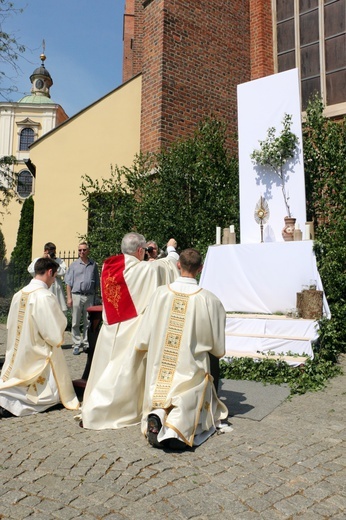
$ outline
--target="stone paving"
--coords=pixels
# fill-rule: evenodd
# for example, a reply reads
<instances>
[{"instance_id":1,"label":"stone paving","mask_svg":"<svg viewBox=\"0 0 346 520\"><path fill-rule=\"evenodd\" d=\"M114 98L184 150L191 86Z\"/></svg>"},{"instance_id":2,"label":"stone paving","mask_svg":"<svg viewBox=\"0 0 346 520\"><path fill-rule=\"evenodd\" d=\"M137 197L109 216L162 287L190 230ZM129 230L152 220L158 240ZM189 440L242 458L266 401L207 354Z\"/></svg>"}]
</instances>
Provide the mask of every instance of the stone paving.
<instances>
[{"instance_id":1,"label":"stone paving","mask_svg":"<svg viewBox=\"0 0 346 520\"><path fill-rule=\"evenodd\" d=\"M297 396L284 402L260 422L242 418L229 417L233 432L214 436L196 450L184 452L161 451L150 447L141 435L139 426L113 431L87 431L79 427L73 412L62 409L29 417L0 420L1 453L0 458L0 518L22 520L81 519L85 520L164 519L238 519L242 520L261 519L275 520L292 519L316 520L323 519L346 520L346 461L345 454L346 420L346 374L332 380L324 391ZM83 371L86 359L85 354L73 357L67 334L65 352L73 378L79 378ZM0 355L4 350L4 327L0 325ZM340 361L346 370L346 356Z\"/></svg>"}]
</instances>

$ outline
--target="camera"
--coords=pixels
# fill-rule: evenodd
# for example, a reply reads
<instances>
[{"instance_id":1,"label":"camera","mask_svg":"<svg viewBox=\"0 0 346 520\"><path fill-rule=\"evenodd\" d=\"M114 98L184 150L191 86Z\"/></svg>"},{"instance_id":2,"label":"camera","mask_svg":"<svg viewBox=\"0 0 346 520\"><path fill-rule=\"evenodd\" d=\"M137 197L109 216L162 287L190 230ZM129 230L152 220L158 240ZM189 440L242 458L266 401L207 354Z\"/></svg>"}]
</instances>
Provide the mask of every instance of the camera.
<instances>
[{"instance_id":1,"label":"camera","mask_svg":"<svg viewBox=\"0 0 346 520\"><path fill-rule=\"evenodd\" d=\"M148 246L150 247L146 248L146 252L150 253L153 252L154 248L152 246Z\"/></svg>"}]
</instances>

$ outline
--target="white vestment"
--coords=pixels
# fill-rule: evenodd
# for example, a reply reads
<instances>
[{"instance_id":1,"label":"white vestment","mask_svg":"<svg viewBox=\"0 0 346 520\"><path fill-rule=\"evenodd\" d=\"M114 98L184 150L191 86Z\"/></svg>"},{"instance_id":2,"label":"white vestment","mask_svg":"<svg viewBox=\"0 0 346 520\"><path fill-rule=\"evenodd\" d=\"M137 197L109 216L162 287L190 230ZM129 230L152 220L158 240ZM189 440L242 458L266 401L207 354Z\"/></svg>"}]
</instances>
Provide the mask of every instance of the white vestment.
<instances>
[{"instance_id":1,"label":"white vestment","mask_svg":"<svg viewBox=\"0 0 346 520\"><path fill-rule=\"evenodd\" d=\"M66 318L60 308L55 296L48 289L47 285L42 281L33 278L30 284L15 294L12 300L7 322L7 346L5 360L0 377L0 406L17 416L23 416L43 411L60 402L67 408L74 410L79 409L79 402L75 394L65 357L61 349L66 325Z\"/></svg>"},{"instance_id":2,"label":"white vestment","mask_svg":"<svg viewBox=\"0 0 346 520\"><path fill-rule=\"evenodd\" d=\"M66 303L65 292L62 280L67 271L67 267L64 261L60 258L55 258L53 259L58 265L57 275L55 281L52 285L49 290L56 296L62 311L65 312L67 311L67 307ZM35 269L34 271L35 264L39 257L34 259L28 267L28 271L34 278L35 274Z\"/></svg>"},{"instance_id":3,"label":"white vestment","mask_svg":"<svg viewBox=\"0 0 346 520\"><path fill-rule=\"evenodd\" d=\"M147 418L150 413L157 413L162 421L163 427L157 438L159 442L168 438L177 437L189 446L201 443L213 433L221 419L228 418L228 408L218 399L210 372L209 353L220 359L225 353L225 325L226 313L220 300L213 293L198 287L196 280L191 278L179 277L176 281L168 286L160 287L153 295L136 336L136 348L141 351L148 351L145 389L143 405L142 432L147 434ZM197 434L201 439L196 442Z\"/></svg>"},{"instance_id":4,"label":"white vestment","mask_svg":"<svg viewBox=\"0 0 346 520\"><path fill-rule=\"evenodd\" d=\"M82 408L82 415L83 427L91 429L115 429L139 423L141 418L145 376L145 356L143 352L136 351L134 341L136 332L143 318L144 312L151 296L158 286L171 282L178 277L178 271L176 265L178 257L177 253L171 251L166 258L151 262L139 261L136 257L124 254L125 267L123 275L137 313L136 317L112 325L108 324L106 315L103 309L103 324L100 331L95 349L90 373L85 390Z\"/></svg>"}]
</instances>

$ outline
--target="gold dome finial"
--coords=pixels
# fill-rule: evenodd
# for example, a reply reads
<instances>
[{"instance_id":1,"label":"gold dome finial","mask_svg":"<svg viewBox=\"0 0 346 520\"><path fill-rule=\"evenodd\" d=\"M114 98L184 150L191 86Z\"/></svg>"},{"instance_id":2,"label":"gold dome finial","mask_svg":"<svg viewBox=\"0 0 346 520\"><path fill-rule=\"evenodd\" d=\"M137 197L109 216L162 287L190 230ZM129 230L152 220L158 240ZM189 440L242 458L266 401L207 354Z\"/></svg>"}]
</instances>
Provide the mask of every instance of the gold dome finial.
<instances>
[{"instance_id":1,"label":"gold dome finial","mask_svg":"<svg viewBox=\"0 0 346 520\"><path fill-rule=\"evenodd\" d=\"M45 50L45 41L43 38L42 45L42 51L43 51L40 56L40 58L42 62L42 65L46 59Z\"/></svg>"}]
</instances>

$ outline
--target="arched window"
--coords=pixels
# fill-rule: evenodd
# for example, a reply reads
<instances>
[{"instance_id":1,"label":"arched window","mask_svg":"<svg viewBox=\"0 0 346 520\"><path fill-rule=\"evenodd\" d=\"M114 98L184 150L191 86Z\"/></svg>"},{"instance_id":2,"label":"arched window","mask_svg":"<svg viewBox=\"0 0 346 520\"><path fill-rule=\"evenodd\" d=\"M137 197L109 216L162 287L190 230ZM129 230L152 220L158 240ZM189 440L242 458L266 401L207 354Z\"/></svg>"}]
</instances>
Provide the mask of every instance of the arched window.
<instances>
[{"instance_id":1,"label":"arched window","mask_svg":"<svg viewBox=\"0 0 346 520\"><path fill-rule=\"evenodd\" d=\"M25 128L21 131L20 136L20 144L19 149L20 151L27 150L29 149L29 145L31 145L34 141L34 130L31 128Z\"/></svg>"},{"instance_id":2,"label":"arched window","mask_svg":"<svg viewBox=\"0 0 346 520\"><path fill-rule=\"evenodd\" d=\"M17 191L18 195L22 198L26 198L30 196L32 194L33 188L33 177L30 171L26 170L24 170L19 173L18 177L17 186Z\"/></svg>"}]
</instances>

